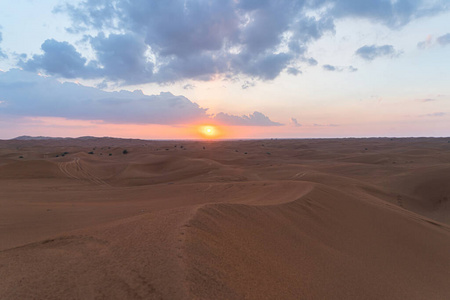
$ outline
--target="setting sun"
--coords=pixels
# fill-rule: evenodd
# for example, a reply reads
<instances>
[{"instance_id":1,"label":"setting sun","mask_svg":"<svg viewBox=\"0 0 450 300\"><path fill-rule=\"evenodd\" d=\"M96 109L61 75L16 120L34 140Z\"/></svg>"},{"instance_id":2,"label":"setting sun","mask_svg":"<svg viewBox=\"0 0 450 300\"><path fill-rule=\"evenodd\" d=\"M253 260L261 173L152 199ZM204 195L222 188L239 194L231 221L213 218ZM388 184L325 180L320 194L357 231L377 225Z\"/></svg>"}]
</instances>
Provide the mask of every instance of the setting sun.
<instances>
[{"instance_id":1,"label":"setting sun","mask_svg":"<svg viewBox=\"0 0 450 300\"><path fill-rule=\"evenodd\" d=\"M200 125L198 129L200 133L204 138L216 138L220 135L220 131L219 130L216 126L210 125L202 125L201 127Z\"/></svg>"}]
</instances>

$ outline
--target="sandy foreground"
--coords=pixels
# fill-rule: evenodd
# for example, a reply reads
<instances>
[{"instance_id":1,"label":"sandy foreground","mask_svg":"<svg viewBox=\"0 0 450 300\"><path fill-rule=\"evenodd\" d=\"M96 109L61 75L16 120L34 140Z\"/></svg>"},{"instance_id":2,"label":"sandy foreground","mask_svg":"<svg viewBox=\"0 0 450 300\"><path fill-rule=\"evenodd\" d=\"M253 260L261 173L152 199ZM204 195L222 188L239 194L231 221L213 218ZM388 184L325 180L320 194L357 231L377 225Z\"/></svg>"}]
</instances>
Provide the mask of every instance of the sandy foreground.
<instances>
[{"instance_id":1,"label":"sandy foreground","mask_svg":"<svg viewBox=\"0 0 450 300\"><path fill-rule=\"evenodd\" d=\"M153 141L87 138L87 139L0 141L0 299L450 299L450 139L347 139L228 141Z\"/></svg>"}]
</instances>

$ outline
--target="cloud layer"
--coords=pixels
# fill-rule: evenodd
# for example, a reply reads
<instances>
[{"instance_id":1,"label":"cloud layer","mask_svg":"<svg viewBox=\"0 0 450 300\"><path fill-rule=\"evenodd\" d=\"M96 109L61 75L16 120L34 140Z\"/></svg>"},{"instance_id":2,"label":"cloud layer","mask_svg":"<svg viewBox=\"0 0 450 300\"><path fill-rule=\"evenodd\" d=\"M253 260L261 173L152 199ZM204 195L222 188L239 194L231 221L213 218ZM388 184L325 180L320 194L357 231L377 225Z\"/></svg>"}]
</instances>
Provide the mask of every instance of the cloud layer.
<instances>
[{"instance_id":1,"label":"cloud layer","mask_svg":"<svg viewBox=\"0 0 450 300\"><path fill-rule=\"evenodd\" d=\"M220 113L214 116L214 120L219 122L219 123L238 126L280 126L284 124L276 122L271 121L268 117L263 114L256 111L252 114L239 116L231 115L224 113Z\"/></svg>"},{"instance_id":2,"label":"cloud layer","mask_svg":"<svg viewBox=\"0 0 450 300\"><path fill-rule=\"evenodd\" d=\"M86 0L76 5L66 4L56 8L55 12L68 14L74 23L67 31L77 34L86 34L85 40L96 56L89 61L71 45L63 41L47 40L42 45L42 53L22 60L19 65L29 71L41 71L67 78L105 78L110 81L132 84L152 82L165 83L187 79L208 80L218 75L229 76L243 75L262 80L272 80L284 71L294 75L299 74L298 64L316 65L317 61L308 55L308 46L324 35L335 31L335 20L345 18L362 18L381 23L392 28L398 28L415 19L449 9L448 0L402 0L397 1L375 0L368 1L350 0L222 0L218 1L194 0L153 1L99 0ZM362 49L358 55L369 60L381 55L389 55L390 49L381 47L374 49Z\"/></svg>"},{"instance_id":3,"label":"cloud layer","mask_svg":"<svg viewBox=\"0 0 450 300\"><path fill-rule=\"evenodd\" d=\"M226 125L257 126L265 126L282 125L272 121L262 113L256 112L248 116L237 116L220 113L215 116L207 115L207 110L183 96L176 96L168 92L157 95L145 95L139 90L133 91L107 92L99 89L68 82L62 83L50 77L44 77L28 72L15 69L6 72L0 72L0 114L19 116L59 117L68 119L87 120L97 120L109 123L152 124L186 124L198 122L218 121Z\"/></svg>"}]
</instances>

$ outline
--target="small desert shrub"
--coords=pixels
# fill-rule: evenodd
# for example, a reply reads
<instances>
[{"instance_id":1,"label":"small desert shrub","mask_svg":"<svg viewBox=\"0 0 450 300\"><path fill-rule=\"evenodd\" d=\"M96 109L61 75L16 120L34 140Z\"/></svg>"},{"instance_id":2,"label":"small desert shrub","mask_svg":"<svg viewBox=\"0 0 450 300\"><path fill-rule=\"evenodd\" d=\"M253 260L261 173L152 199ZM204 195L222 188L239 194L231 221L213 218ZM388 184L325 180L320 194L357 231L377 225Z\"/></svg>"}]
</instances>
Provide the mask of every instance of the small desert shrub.
<instances>
[{"instance_id":1,"label":"small desert shrub","mask_svg":"<svg viewBox=\"0 0 450 300\"><path fill-rule=\"evenodd\" d=\"M20 159L25 158L23 156L19 156Z\"/></svg>"},{"instance_id":2,"label":"small desert shrub","mask_svg":"<svg viewBox=\"0 0 450 300\"><path fill-rule=\"evenodd\" d=\"M112 156L112 153L109 153L109 156Z\"/></svg>"},{"instance_id":3,"label":"small desert shrub","mask_svg":"<svg viewBox=\"0 0 450 300\"><path fill-rule=\"evenodd\" d=\"M93 155L94 153L95 152L92 151L88 152L88 154Z\"/></svg>"},{"instance_id":4,"label":"small desert shrub","mask_svg":"<svg viewBox=\"0 0 450 300\"><path fill-rule=\"evenodd\" d=\"M124 155L129 153L128 152L125 148L125 150L122 151L124 152L122 152Z\"/></svg>"}]
</instances>

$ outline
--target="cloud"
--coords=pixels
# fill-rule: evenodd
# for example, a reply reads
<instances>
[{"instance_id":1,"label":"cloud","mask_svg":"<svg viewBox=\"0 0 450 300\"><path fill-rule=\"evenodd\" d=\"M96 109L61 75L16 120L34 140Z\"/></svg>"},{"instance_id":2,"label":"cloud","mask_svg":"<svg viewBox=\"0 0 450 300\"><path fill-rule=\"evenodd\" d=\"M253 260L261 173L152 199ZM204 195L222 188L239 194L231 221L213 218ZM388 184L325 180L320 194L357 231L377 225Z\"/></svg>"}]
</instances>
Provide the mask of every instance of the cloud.
<instances>
[{"instance_id":1,"label":"cloud","mask_svg":"<svg viewBox=\"0 0 450 300\"><path fill-rule=\"evenodd\" d=\"M327 64L326 64L322 66L323 69L327 71L336 72L348 71L349 72L354 72L358 71L358 69L352 66L335 66Z\"/></svg>"},{"instance_id":2,"label":"cloud","mask_svg":"<svg viewBox=\"0 0 450 300\"><path fill-rule=\"evenodd\" d=\"M421 116L428 117L442 117L448 114L444 112L434 112L436 113L432 113L423 115Z\"/></svg>"},{"instance_id":3,"label":"cloud","mask_svg":"<svg viewBox=\"0 0 450 300\"><path fill-rule=\"evenodd\" d=\"M251 81L245 81L243 85L242 86L241 85L242 89L247 89L251 87L253 87L257 84L255 82Z\"/></svg>"},{"instance_id":4,"label":"cloud","mask_svg":"<svg viewBox=\"0 0 450 300\"><path fill-rule=\"evenodd\" d=\"M371 61L379 57L395 57L401 54L399 53L401 52L397 52L392 45L385 45L381 46L371 45L366 45L361 47L354 53L367 61Z\"/></svg>"},{"instance_id":5,"label":"cloud","mask_svg":"<svg viewBox=\"0 0 450 300\"><path fill-rule=\"evenodd\" d=\"M315 127L337 127L340 125L336 124L316 124L316 123L312 125Z\"/></svg>"},{"instance_id":6,"label":"cloud","mask_svg":"<svg viewBox=\"0 0 450 300\"><path fill-rule=\"evenodd\" d=\"M37 54L19 64L29 70L37 70L67 78L102 78L128 85L152 82L167 83L191 79L200 80L210 80L217 77L241 76L262 80L273 80L284 71L293 74L293 68L299 68L299 64L318 65L316 60L305 56L310 44L328 34L335 34L335 21L344 18L359 18L381 23L391 28L398 28L416 19L432 15L449 9L448 0L400 0L396 1L380 0L363 1L357 0L315 0L311 1L295 0L230 0L212 1L196 0L148 1L110 0L83 0L76 4L67 4L55 7L54 12L67 14L72 19L72 26L66 30L71 33L89 35L84 40L93 52L93 59L89 61L71 45L61 41L47 40L42 47L43 54ZM363 58L372 60L375 55L360 50ZM386 51L383 45L376 53L377 57Z\"/></svg>"},{"instance_id":7,"label":"cloud","mask_svg":"<svg viewBox=\"0 0 450 300\"><path fill-rule=\"evenodd\" d=\"M5 54L1 48L0 49L0 59L7 59L8 57L6 54L6 52ZM2 34L2 33L0 30L0 43L1 43L3 39ZM0 28L1 29L1 26Z\"/></svg>"},{"instance_id":8,"label":"cloud","mask_svg":"<svg viewBox=\"0 0 450 300\"><path fill-rule=\"evenodd\" d=\"M153 63L148 61L146 57L146 52L148 48L141 37L130 34L110 34L107 38L102 32L96 37L91 39L91 45L97 54L98 62L103 68L97 68L96 72L114 81L123 80L127 83L132 84L150 82L153 75Z\"/></svg>"},{"instance_id":9,"label":"cloud","mask_svg":"<svg viewBox=\"0 0 450 300\"><path fill-rule=\"evenodd\" d=\"M308 58L305 60L308 64L308 65L312 66L316 66L318 63L319 62L315 59L311 57L312 58Z\"/></svg>"},{"instance_id":10,"label":"cloud","mask_svg":"<svg viewBox=\"0 0 450 300\"><path fill-rule=\"evenodd\" d=\"M426 40L418 43L417 46L420 49L426 49L431 47L435 45L436 43L440 45L441 46L445 46L448 44L450 44L450 33L447 33L437 38L436 41L433 41L433 39L431 35L428 35Z\"/></svg>"},{"instance_id":11,"label":"cloud","mask_svg":"<svg viewBox=\"0 0 450 300\"><path fill-rule=\"evenodd\" d=\"M302 71L297 68L293 67L289 67L287 70L287 72L288 74L296 76L296 75L301 74L302 74Z\"/></svg>"},{"instance_id":12,"label":"cloud","mask_svg":"<svg viewBox=\"0 0 450 300\"><path fill-rule=\"evenodd\" d=\"M29 117L55 117L80 120L96 120L108 123L131 124L185 124L202 121L217 121L226 125L255 126L276 126L282 124L272 121L262 113L256 112L247 116L238 116L220 113L213 117L207 113L207 108L203 108L183 96L177 96L165 91L157 95L146 95L140 90L131 91L107 92L100 89L69 82L62 83L51 77L45 77L17 69L13 69L7 72L0 72L0 115L4 116Z\"/></svg>"},{"instance_id":13,"label":"cloud","mask_svg":"<svg viewBox=\"0 0 450 300\"><path fill-rule=\"evenodd\" d=\"M187 90L191 90L195 88L195 85L188 83L187 85L186 83L183 87L183 89Z\"/></svg>"},{"instance_id":14,"label":"cloud","mask_svg":"<svg viewBox=\"0 0 450 300\"><path fill-rule=\"evenodd\" d=\"M53 39L48 39L42 44L41 48L44 54L40 55L35 55L30 59L25 61L20 59L19 66L28 71L34 71L45 70L46 73L52 75L58 75L67 78L77 78L75 77L91 78L95 76L96 68L93 66L87 65L87 59L82 57L80 53L75 48L75 47L67 42L59 42Z\"/></svg>"},{"instance_id":15,"label":"cloud","mask_svg":"<svg viewBox=\"0 0 450 300\"><path fill-rule=\"evenodd\" d=\"M271 121L268 117L263 114L256 111L252 114L239 116L231 115L222 112L215 115L213 119L218 122L224 124L238 126L282 126L283 124L277 122Z\"/></svg>"},{"instance_id":16,"label":"cloud","mask_svg":"<svg viewBox=\"0 0 450 300\"><path fill-rule=\"evenodd\" d=\"M425 49L431 47L433 43L432 35L428 35L425 41L419 42L417 45L418 48L421 49Z\"/></svg>"},{"instance_id":17,"label":"cloud","mask_svg":"<svg viewBox=\"0 0 450 300\"><path fill-rule=\"evenodd\" d=\"M437 38L437 42L441 45L444 46L448 44L450 44L450 33L448 33L446 34L441 36Z\"/></svg>"},{"instance_id":18,"label":"cloud","mask_svg":"<svg viewBox=\"0 0 450 300\"><path fill-rule=\"evenodd\" d=\"M73 83L62 83L50 77L44 77L15 69L7 72L0 72L0 93L6 103L0 108L0 112L11 115L22 116L61 117L69 119L90 120L100 120L111 123L156 124L180 124L192 122L203 118L207 118L206 109L200 107L183 96L176 96L170 93L164 93L149 96L145 95L139 90L133 91L107 92L102 90Z\"/></svg>"},{"instance_id":19,"label":"cloud","mask_svg":"<svg viewBox=\"0 0 450 300\"><path fill-rule=\"evenodd\" d=\"M343 0L325 1L318 1L334 5L331 10L333 15L336 17L349 17L363 19L361 18L367 19L384 24L391 28L399 28L416 19L434 15L442 11L448 10L450 6L447 0L438 0L434 1L420 0L400 0L396 1L376 0L365 1L355 0Z\"/></svg>"},{"instance_id":20,"label":"cloud","mask_svg":"<svg viewBox=\"0 0 450 300\"><path fill-rule=\"evenodd\" d=\"M324 70L331 71L336 71L336 67L328 64L322 66Z\"/></svg>"},{"instance_id":21,"label":"cloud","mask_svg":"<svg viewBox=\"0 0 450 300\"><path fill-rule=\"evenodd\" d=\"M231 62L232 67L236 70L239 70L245 74L254 77L264 80L271 80L277 77L289 64L292 59L292 55L288 53L268 54L262 54L255 56L247 53L243 53L243 54L236 56Z\"/></svg>"},{"instance_id":22,"label":"cloud","mask_svg":"<svg viewBox=\"0 0 450 300\"><path fill-rule=\"evenodd\" d=\"M296 127L301 127L302 125L303 124L299 124L296 118L291 118L290 121L290 125Z\"/></svg>"}]
</instances>

